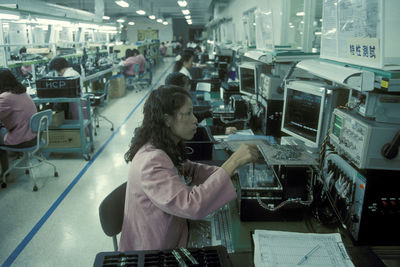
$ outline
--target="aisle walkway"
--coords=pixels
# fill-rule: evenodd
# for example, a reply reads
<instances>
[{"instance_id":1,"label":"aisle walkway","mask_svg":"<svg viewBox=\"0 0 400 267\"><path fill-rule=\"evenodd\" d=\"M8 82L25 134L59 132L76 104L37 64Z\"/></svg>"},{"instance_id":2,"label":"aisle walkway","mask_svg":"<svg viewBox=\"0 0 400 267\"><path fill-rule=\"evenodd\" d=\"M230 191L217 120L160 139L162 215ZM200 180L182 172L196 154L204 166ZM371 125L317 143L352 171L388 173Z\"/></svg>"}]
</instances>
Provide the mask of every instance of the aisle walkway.
<instances>
[{"instance_id":1,"label":"aisle walkway","mask_svg":"<svg viewBox=\"0 0 400 267\"><path fill-rule=\"evenodd\" d=\"M32 192L32 180L22 172L13 171L8 180L8 187L0 190L0 256L0 263L5 266L92 266L97 253L101 251L113 251L112 240L104 234L101 228L98 215L98 206L107 194L127 179L128 167L124 160L124 154L127 150L134 130L140 123L142 119L142 109L143 103L151 89L155 88L164 83L165 77L172 69L172 58L167 58L153 71L153 84L151 88L140 92L128 91L125 97L111 100L101 112L113 122L115 130L111 132L107 123L100 121L98 135L94 137L95 145L95 150L90 161L85 161L80 154L51 154L50 159L56 165L60 176L56 178L52 176L52 170L45 165L34 172L38 179L38 192Z\"/></svg>"}]
</instances>

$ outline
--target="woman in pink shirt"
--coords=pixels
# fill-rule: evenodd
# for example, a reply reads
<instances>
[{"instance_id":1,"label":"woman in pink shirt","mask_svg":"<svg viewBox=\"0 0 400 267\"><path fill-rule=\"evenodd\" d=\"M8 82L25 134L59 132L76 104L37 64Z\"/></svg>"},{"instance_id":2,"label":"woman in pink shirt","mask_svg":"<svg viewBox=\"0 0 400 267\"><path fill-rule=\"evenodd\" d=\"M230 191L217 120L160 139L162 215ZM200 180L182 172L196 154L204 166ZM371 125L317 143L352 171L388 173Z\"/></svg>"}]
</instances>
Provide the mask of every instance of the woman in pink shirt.
<instances>
[{"instance_id":1,"label":"woman in pink shirt","mask_svg":"<svg viewBox=\"0 0 400 267\"><path fill-rule=\"evenodd\" d=\"M196 131L197 125L197 120L193 113L193 107L189 93L180 87L172 86L163 86L151 93L143 108L144 117L142 125L133 139L129 150L125 155L125 161L131 162L128 177L123 225L119 247L121 251L142 250L160 250L186 246L188 237L187 219L198 220L206 216L236 198L236 191L230 179L237 167L257 159L258 153L257 147L253 145L243 145L220 167L211 166L192 162L187 159L184 141L192 139Z\"/></svg>"},{"instance_id":2,"label":"woman in pink shirt","mask_svg":"<svg viewBox=\"0 0 400 267\"><path fill-rule=\"evenodd\" d=\"M128 49L126 52L126 59L122 63L125 67L124 75L133 76L138 74L136 73L135 72L134 67L137 63L139 66L139 74L144 72L145 68L146 59L145 58L137 49L133 49L133 50Z\"/></svg>"},{"instance_id":3,"label":"woman in pink shirt","mask_svg":"<svg viewBox=\"0 0 400 267\"><path fill-rule=\"evenodd\" d=\"M35 104L26 92L26 88L20 83L17 80L10 70L5 68L0 68L0 120L1 124L0 131L0 145L3 145L17 147L26 147L33 146L36 142L36 134L31 131L29 123L31 118L37 111ZM0 160L2 168L2 174L8 169L8 163L7 152L0 149Z\"/></svg>"}]
</instances>

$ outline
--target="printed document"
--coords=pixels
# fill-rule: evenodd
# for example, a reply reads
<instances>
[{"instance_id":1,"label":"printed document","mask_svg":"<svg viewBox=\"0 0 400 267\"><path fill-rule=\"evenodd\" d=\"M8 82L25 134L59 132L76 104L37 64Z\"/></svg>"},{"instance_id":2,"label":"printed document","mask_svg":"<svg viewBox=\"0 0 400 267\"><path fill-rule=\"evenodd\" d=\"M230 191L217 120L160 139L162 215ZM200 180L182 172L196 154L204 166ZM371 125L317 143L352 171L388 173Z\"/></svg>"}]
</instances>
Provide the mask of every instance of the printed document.
<instances>
[{"instance_id":1,"label":"printed document","mask_svg":"<svg viewBox=\"0 0 400 267\"><path fill-rule=\"evenodd\" d=\"M303 233L278 231L258 230L253 234L254 246L254 263L255 267L278 266L312 266L337 267L341 266L346 267L350 267L354 265L348 255L339 233L330 234L325 234Z\"/></svg>"}]
</instances>

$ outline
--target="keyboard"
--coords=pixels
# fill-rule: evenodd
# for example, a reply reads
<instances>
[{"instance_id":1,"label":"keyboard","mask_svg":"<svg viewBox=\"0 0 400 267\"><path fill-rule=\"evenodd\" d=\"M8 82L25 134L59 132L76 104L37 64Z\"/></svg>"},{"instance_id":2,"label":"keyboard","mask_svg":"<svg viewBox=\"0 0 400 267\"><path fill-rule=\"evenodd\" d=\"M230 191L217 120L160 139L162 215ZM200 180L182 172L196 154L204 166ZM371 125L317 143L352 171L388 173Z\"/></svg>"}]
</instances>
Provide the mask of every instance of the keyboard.
<instances>
[{"instance_id":1,"label":"keyboard","mask_svg":"<svg viewBox=\"0 0 400 267\"><path fill-rule=\"evenodd\" d=\"M225 246L229 254L234 252L232 243L232 239L231 235L232 231L232 226L230 212L229 205L225 205L225 206L215 212L214 215L211 219L211 245L214 246L220 245Z\"/></svg>"}]
</instances>

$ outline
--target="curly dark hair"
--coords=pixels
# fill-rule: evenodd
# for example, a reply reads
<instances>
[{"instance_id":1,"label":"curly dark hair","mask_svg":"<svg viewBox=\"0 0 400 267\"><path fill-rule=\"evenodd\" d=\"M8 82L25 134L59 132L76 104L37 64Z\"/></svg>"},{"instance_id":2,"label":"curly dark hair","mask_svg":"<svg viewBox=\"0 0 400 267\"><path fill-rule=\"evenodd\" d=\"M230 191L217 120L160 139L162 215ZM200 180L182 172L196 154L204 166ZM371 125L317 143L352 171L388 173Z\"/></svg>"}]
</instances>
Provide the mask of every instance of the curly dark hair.
<instances>
[{"instance_id":1,"label":"curly dark hair","mask_svg":"<svg viewBox=\"0 0 400 267\"><path fill-rule=\"evenodd\" d=\"M165 123L165 114L175 117L178 111L185 103L190 98L190 94L181 87L169 85L159 86L157 90L152 91L144 105L143 112L144 116L142 124L132 139L129 150L125 154L125 161L130 162L142 146L149 142L155 147L164 151L171 159L175 166L181 165L187 158L185 151L185 145L183 141L181 141L177 144L175 144L171 137L171 132Z\"/></svg>"},{"instance_id":2,"label":"curly dark hair","mask_svg":"<svg viewBox=\"0 0 400 267\"><path fill-rule=\"evenodd\" d=\"M9 92L15 94L21 94L26 92L26 87L21 84L12 73L9 69L5 68L0 68L0 94L4 92Z\"/></svg>"}]
</instances>

